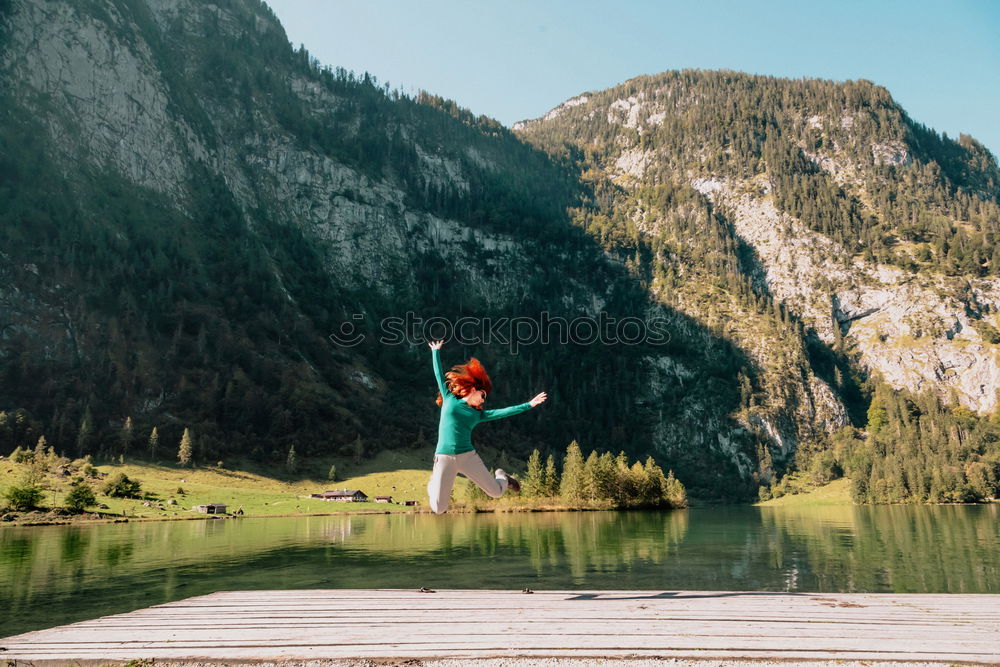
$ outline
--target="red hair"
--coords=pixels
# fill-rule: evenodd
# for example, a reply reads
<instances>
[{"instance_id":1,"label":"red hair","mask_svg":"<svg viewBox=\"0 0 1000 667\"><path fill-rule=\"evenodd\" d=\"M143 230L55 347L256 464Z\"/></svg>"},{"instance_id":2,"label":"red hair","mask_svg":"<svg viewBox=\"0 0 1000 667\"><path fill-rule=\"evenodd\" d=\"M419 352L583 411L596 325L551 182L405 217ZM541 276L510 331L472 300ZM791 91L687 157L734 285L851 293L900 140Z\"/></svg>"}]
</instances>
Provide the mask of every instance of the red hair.
<instances>
[{"instance_id":1,"label":"red hair","mask_svg":"<svg viewBox=\"0 0 1000 667\"><path fill-rule=\"evenodd\" d=\"M481 363L474 356L464 364L454 365L451 370L445 373L446 383L448 390L459 398L463 398L476 390L480 390L488 394L493 390L490 378ZM440 407L443 403L443 397L439 391L435 402Z\"/></svg>"}]
</instances>

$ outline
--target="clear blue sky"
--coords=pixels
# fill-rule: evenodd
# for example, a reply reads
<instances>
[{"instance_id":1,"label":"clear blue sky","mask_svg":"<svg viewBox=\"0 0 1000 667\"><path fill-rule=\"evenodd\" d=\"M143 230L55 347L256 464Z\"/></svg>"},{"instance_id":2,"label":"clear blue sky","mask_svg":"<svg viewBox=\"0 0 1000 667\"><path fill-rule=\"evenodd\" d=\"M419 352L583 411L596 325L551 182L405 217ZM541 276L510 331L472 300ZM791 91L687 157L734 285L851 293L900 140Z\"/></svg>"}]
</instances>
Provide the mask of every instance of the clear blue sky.
<instances>
[{"instance_id":1,"label":"clear blue sky","mask_svg":"<svg viewBox=\"0 0 1000 667\"><path fill-rule=\"evenodd\" d=\"M786 77L814 77L838 80L866 78L886 87L913 119L953 136L970 134L1000 155L1000 1L994 0L787 0L707 0L682 2L669 0L532 0L266 0L277 14L294 46L302 44L324 64L372 74L409 94L421 89L452 99L477 114L486 114L509 126L518 120L537 117L578 93L610 87L637 75L684 68L727 69Z\"/></svg>"}]
</instances>

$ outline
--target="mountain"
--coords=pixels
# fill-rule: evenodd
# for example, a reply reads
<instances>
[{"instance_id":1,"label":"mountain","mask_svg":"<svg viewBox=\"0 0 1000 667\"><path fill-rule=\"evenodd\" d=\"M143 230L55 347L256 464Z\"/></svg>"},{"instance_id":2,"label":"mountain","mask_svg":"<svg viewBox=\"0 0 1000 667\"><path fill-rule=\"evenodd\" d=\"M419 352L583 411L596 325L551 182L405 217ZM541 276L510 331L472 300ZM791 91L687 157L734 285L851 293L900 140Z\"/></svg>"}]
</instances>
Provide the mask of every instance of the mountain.
<instances>
[{"instance_id":1,"label":"mountain","mask_svg":"<svg viewBox=\"0 0 1000 667\"><path fill-rule=\"evenodd\" d=\"M866 82L791 81L723 72L670 72L581 96L511 130L428 92L408 97L364 75L323 67L303 49L293 50L270 8L254 0L7 1L0 13L0 411L0 450L33 444L39 435L68 455L172 457L184 427L195 433L195 456L204 463L235 455L282 462L292 445L299 457L332 453L366 456L383 449L425 446L436 431L437 411L427 349L417 335L401 345L378 341L387 317L507 319L528 328L542 317L595 321L602 316L660 323L667 343L446 344L446 364L478 355L495 378L495 405L515 404L544 389L552 398L542 409L476 432L486 456L525 459L532 448L559 455L573 438L586 448L654 456L698 497L751 498L789 471L846 469L876 483L890 454L868 428L872 408L885 410L883 438L912 424L899 406L904 388L923 402L982 441L997 400L995 239L998 184L996 161L972 138L949 139L910 121L885 90ZM998 466L987 445L951 457L984 466L940 483L951 491L984 477L980 497L992 492ZM367 334L357 346L330 340L348 324ZM158 427L161 450L149 453L145 434ZM927 470L953 465L930 457ZM130 415L136 437L121 428Z\"/></svg>"},{"instance_id":2,"label":"mountain","mask_svg":"<svg viewBox=\"0 0 1000 667\"><path fill-rule=\"evenodd\" d=\"M878 393L877 404L891 401L899 428L891 442L854 443L872 460L888 462L906 492L876 493L873 500L928 498L933 471L982 463L989 471L978 495L994 493L999 468L994 429L971 416L997 414L1000 397L1000 251L996 244L1000 223L1000 172L992 155L970 136L951 140L911 120L885 89L868 82L793 81L731 72L682 71L639 77L612 89L573 97L538 120L518 123L516 131L551 152L575 151L584 177L593 178L604 193L594 210L577 216L577 223L603 242L635 253L638 270L650 277L652 294L702 322L716 323L724 335L752 357L766 401L787 395L791 355L804 356L859 426L868 426L873 388L883 383L893 391ZM750 409L750 423L760 423L779 441L797 441L800 468L822 463L803 453L817 441L802 436L802 420L782 425L778 411ZM771 337L758 320L769 312L781 322ZM913 458L926 463L906 477L903 462ZM857 478L872 475L870 468L854 466Z\"/></svg>"},{"instance_id":3,"label":"mountain","mask_svg":"<svg viewBox=\"0 0 1000 667\"><path fill-rule=\"evenodd\" d=\"M14 2L3 25L3 238L5 275L2 362L5 446L29 444L41 433L58 449L77 455L145 455L145 433L158 426L161 458L170 458L185 426L196 434L195 456L209 462L237 454L282 461L293 444L299 456L425 445L436 429L435 387L424 343L385 345L375 339L384 316L458 317L627 316L656 311L678 323L667 349L697 359L687 377L677 378L664 349L646 346L526 345L514 355L509 346L445 347L445 359L453 364L478 353L495 376L495 404L516 403L544 388L553 398L543 411L484 429L479 442L495 454L524 458L533 446L559 454L574 437L586 446L650 454L655 387L688 382L689 400L726 419L726 405L712 394L740 362L738 351L720 341L709 355L701 347L700 326L661 306L565 214L583 191L571 167L520 141L498 123L472 115L431 94L410 99L379 86L374 77L321 68L305 51L292 51L278 22L264 3L112 2L108 3ZM707 488L730 489L743 478L727 452L699 456ZM359 314L372 332L363 344L344 348L327 338ZM120 436L127 416L136 423L134 443Z\"/></svg>"}]
</instances>

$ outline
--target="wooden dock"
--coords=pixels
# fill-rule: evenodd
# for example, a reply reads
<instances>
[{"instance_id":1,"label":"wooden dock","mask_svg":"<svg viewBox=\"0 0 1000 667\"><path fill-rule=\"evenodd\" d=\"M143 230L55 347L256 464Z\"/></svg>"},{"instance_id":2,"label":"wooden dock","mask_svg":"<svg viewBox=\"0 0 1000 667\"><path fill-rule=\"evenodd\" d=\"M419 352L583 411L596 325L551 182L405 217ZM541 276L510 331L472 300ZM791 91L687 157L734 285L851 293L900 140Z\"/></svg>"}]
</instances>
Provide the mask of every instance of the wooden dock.
<instances>
[{"instance_id":1,"label":"wooden dock","mask_svg":"<svg viewBox=\"0 0 1000 667\"><path fill-rule=\"evenodd\" d=\"M1000 595L807 594L803 593L651 591L541 591L437 590L286 590L221 592L126 613L0 639L0 659L46 664L154 658L159 661L438 658L538 657L792 660L797 661L846 660L1000 664Z\"/></svg>"}]
</instances>

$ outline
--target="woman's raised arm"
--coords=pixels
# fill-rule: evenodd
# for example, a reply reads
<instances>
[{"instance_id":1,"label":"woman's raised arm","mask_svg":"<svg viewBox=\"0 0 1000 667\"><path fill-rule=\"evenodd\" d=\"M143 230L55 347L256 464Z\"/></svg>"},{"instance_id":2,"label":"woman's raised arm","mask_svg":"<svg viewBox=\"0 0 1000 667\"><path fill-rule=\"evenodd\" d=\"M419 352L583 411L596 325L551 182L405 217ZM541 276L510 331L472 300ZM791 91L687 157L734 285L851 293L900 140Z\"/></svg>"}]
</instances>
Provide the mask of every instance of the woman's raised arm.
<instances>
[{"instance_id":1,"label":"woman's raised arm","mask_svg":"<svg viewBox=\"0 0 1000 667\"><path fill-rule=\"evenodd\" d=\"M432 341L428 343L432 351L432 359L435 378L440 392L443 397L447 395L448 391L445 381L440 360L440 350L444 342L442 339L437 341Z\"/></svg>"}]
</instances>

